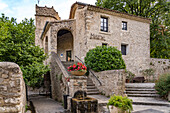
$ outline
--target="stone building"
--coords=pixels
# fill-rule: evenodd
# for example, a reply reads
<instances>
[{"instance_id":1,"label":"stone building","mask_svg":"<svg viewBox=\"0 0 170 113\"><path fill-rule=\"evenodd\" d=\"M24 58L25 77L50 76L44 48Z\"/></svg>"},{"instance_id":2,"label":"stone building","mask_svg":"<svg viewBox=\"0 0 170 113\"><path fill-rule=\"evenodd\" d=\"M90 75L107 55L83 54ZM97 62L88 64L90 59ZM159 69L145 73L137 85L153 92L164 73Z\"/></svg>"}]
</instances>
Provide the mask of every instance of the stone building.
<instances>
[{"instance_id":1,"label":"stone building","mask_svg":"<svg viewBox=\"0 0 170 113\"><path fill-rule=\"evenodd\" d=\"M150 59L150 20L146 18L134 16L134 15L127 14L112 10L102 8L91 5L86 4L77 2L72 5L69 19L65 20L61 20L57 12L53 8L42 7L36 6L36 37L35 39L36 45L40 45L41 47L45 48L45 52L50 54L51 50L52 51L56 52L62 61L71 60L75 60L75 56L78 56L83 61L85 56L89 50L98 46L106 45L109 46L114 46L121 51L122 50L123 57L126 63L127 69L137 74L139 70L147 68L148 64L147 60Z\"/></svg>"},{"instance_id":2,"label":"stone building","mask_svg":"<svg viewBox=\"0 0 170 113\"><path fill-rule=\"evenodd\" d=\"M83 62L88 51L93 48L104 45L117 47L122 53L123 58L126 64L127 70L128 70L137 75L141 75L140 71L146 69L150 69L150 24L151 20L149 19L124 13L117 11L99 7L83 3L77 2L71 6L69 19L65 20L61 20L57 12L53 8L44 7L40 7L36 5L36 12L35 16L36 22L36 26L35 43L41 47L45 49L45 53L48 53L49 59L45 63L49 63L53 59L50 52L55 52L62 61L76 61L75 56L79 57Z\"/></svg>"}]
</instances>

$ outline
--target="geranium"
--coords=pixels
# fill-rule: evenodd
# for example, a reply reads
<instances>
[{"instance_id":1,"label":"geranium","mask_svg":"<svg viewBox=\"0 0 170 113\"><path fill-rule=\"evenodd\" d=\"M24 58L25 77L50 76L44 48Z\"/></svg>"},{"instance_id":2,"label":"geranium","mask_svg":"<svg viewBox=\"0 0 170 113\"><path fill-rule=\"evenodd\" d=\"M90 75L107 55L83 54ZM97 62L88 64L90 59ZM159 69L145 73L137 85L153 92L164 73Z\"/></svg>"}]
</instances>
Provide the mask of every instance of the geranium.
<instances>
[{"instance_id":1,"label":"geranium","mask_svg":"<svg viewBox=\"0 0 170 113\"><path fill-rule=\"evenodd\" d=\"M76 64L74 64L68 67L68 71L86 71L87 69L87 67L83 64L79 62Z\"/></svg>"}]
</instances>

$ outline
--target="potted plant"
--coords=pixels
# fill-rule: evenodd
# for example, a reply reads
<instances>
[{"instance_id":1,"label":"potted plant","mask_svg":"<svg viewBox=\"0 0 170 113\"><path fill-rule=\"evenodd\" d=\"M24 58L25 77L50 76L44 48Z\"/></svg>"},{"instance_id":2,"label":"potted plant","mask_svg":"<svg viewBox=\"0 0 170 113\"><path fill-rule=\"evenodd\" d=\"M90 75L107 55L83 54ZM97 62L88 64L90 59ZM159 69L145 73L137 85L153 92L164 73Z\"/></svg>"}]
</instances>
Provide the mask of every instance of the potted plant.
<instances>
[{"instance_id":1,"label":"potted plant","mask_svg":"<svg viewBox=\"0 0 170 113\"><path fill-rule=\"evenodd\" d=\"M80 76L85 74L87 71L87 67L83 64L79 62L76 64L74 64L68 67L68 71L70 71L72 75Z\"/></svg>"},{"instance_id":2,"label":"potted plant","mask_svg":"<svg viewBox=\"0 0 170 113\"><path fill-rule=\"evenodd\" d=\"M135 74L131 73L133 72L127 71L126 72L127 74L126 79L126 83L134 82L133 81L134 76L135 78Z\"/></svg>"},{"instance_id":3,"label":"potted plant","mask_svg":"<svg viewBox=\"0 0 170 113\"><path fill-rule=\"evenodd\" d=\"M107 104L108 109L110 105L110 113L131 113L131 112L133 109L132 104L132 100L127 97L117 96L118 95L115 95L111 96L108 103Z\"/></svg>"}]
</instances>

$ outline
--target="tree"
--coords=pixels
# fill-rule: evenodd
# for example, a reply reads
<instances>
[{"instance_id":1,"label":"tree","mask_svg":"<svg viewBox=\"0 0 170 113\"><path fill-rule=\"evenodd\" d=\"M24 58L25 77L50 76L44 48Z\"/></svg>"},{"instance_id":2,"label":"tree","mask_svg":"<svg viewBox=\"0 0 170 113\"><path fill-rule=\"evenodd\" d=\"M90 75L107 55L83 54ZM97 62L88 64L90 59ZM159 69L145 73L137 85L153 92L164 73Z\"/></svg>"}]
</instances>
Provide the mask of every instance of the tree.
<instances>
[{"instance_id":1,"label":"tree","mask_svg":"<svg viewBox=\"0 0 170 113\"><path fill-rule=\"evenodd\" d=\"M34 42L35 34L35 28L33 19L28 20L26 19L19 23L16 22L16 19L12 18L10 19L3 14L2 13L2 17L0 17L0 61L5 61L14 62L18 64L20 66L23 73L24 81L25 79L26 84L32 87L40 87L41 84L43 80L43 76L42 75L46 73L49 70L48 67L43 64L43 62L47 57L44 53L43 48L42 50L39 46L35 46Z\"/></svg>"},{"instance_id":2,"label":"tree","mask_svg":"<svg viewBox=\"0 0 170 113\"><path fill-rule=\"evenodd\" d=\"M99 6L106 8L107 8L120 11L122 12L131 14L148 18L152 19L151 27L150 28L151 36L150 38L151 44L150 48L151 52L151 57L156 58L170 58L170 18L170 2L169 2L166 0L97 0L96 5Z\"/></svg>"}]
</instances>

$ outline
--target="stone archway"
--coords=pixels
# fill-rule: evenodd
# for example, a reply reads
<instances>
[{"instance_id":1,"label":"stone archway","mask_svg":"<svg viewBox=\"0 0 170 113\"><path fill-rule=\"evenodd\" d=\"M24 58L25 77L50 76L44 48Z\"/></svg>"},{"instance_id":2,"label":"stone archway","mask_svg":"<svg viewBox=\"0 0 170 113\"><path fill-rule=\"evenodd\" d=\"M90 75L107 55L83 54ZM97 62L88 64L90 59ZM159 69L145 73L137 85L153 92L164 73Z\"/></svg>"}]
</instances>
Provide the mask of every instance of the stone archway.
<instances>
[{"instance_id":1,"label":"stone archway","mask_svg":"<svg viewBox=\"0 0 170 113\"><path fill-rule=\"evenodd\" d=\"M73 47L73 36L71 32L72 31L70 31L66 29L60 29L57 34L57 53L61 60L62 61L73 61L73 57L74 58L73 56L74 54Z\"/></svg>"}]
</instances>

